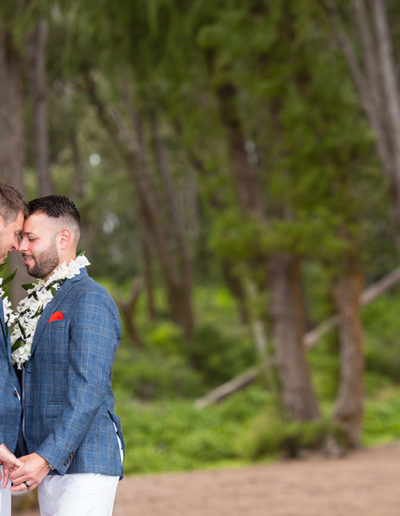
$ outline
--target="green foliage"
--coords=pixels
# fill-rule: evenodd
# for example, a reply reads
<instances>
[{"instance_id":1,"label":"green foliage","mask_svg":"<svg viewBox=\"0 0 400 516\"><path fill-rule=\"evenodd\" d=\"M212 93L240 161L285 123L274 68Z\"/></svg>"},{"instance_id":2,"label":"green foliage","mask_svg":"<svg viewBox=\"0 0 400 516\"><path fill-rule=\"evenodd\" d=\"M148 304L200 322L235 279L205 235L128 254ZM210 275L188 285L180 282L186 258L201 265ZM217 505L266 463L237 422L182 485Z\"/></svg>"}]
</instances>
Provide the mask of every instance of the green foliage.
<instances>
[{"instance_id":1,"label":"green foliage","mask_svg":"<svg viewBox=\"0 0 400 516\"><path fill-rule=\"evenodd\" d=\"M148 347L157 351L158 353L168 355L182 355L184 349L187 344L185 341L182 329L171 321L161 321L153 325L147 336Z\"/></svg>"},{"instance_id":2,"label":"green foliage","mask_svg":"<svg viewBox=\"0 0 400 516\"><path fill-rule=\"evenodd\" d=\"M254 360L254 355L253 346L247 342L243 343L238 339L228 338L216 327L209 324L197 327L194 336L187 348L188 359L201 374L208 386L216 386L230 379L240 373L252 364Z\"/></svg>"},{"instance_id":3,"label":"green foliage","mask_svg":"<svg viewBox=\"0 0 400 516\"><path fill-rule=\"evenodd\" d=\"M114 367L113 374L115 386L130 397L148 401L157 399L192 398L201 395L204 389L200 375L188 367L180 357L175 355L167 356L163 353L139 351L130 353L122 349L118 354Z\"/></svg>"},{"instance_id":4,"label":"green foliage","mask_svg":"<svg viewBox=\"0 0 400 516\"><path fill-rule=\"evenodd\" d=\"M256 388L238 394L218 406L199 412L192 407L193 399L257 362L250 330L238 322L236 303L222 283L221 265L228 260L241 277L263 287L259 297L251 300L250 313L266 318L269 297L265 267L270 252L284 251L302 258L309 327L331 314L331 275L341 273L342 259L351 245L342 230L359 241L368 281L380 277L398 264L387 212L389 188L377 164L371 131L366 123L345 64L332 45L330 23L318 2L241 0L139 0L88 0L84 2L4 2L0 5L0 25L11 33L22 58L30 32L42 12L49 23L47 58L51 167L55 192L76 198L84 220L82 244L92 262L91 273L102 277L117 295L126 294L133 277L143 274L140 221L145 220L150 238L155 232L143 201L144 184L134 179L139 166L146 164L146 178L155 185L154 201L162 219L170 210L168 197L155 164L151 125L157 112L160 133L177 200L178 216L185 222L195 283L193 294L197 327L191 342L185 341L182 330L167 318L169 311L154 238L151 245L151 265L159 322L147 321L142 293L136 311L136 324L145 348L133 351L125 338L115 364L114 381L127 441L127 472L201 467L238 457L254 458L285 451L294 455L300 448L317 443L326 430L324 423L289 424L281 419L269 395ZM373 303L363 311L366 340L366 393L374 398L400 379L399 290ZM331 414L338 388L339 368L337 333L331 332L309 354L313 379L324 413ZM238 200L239 163L235 155L238 135L246 144L247 159L252 165L263 204L261 217L248 216ZM399 402L394 394L390 398L367 402L366 441L398 435L394 414ZM27 192L31 198L39 193L33 157L35 140L27 127ZM223 85L234 92L229 106L231 127L224 119L218 89ZM100 105L95 105L85 87L86 74L92 75L98 88ZM103 128L99 112L118 122L110 134ZM169 225L163 229L173 253L177 248ZM95 154L102 159L95 164L89 159ZM132 399L153 402L146 406ZM144 134L136 134L139 121ZM396 35L400 26L393 23Z\"/></svg>"},{"instance_id":5,"label":"green foliage","mask_svg":"<svg viewBox=\"0 0 400 516\"><path fill-rule=\"evenodd\" d=\"M366 403L363 425L363 443L368 446L381 444L400 439L400 422L399 418L400 404L400 394L398 389L393 389L382 390L380 395Z\"/></svg>"},{"instance_id":6,"label":"green foliage","mask_svg":"<svg viewBox=\"0 0 400 516\"><path fill-rule=\"evenodd\" d=\"M156 402L146 405L124 401L116 410L121 417L127 450L125 467L126 473L168 471L186 469L202 468L228 460L235 460L234 439L245 421L266 405L269 399L268 394L254 388L245 392L239 393L223 405L210 407L200 410L196 409L192 403L177 400L173 402Z\"/></svg>"},{"instance_id":7,"label":"green foliage","mask_svg":"<svg viewBox=\"0 0 400 516\"><path fill-rule=\"evenodd\" d=\"M398 337L400 333L400 321L398 316L400 308L400 304L399 289L397 288L389 295L383 296L364 308L363 311L363 319L365 327L365 357L367 370L382 375L395 382L400 383L400 341Z\"/></svg>"},{"instance_id":8,"label":"green foliage","mask_svg":"<svg viewBox=\"0 0 400 516\"><path fill-rule=\"evenodd\" d=\"M397 383L393 379L388 376L384 374L378 373L367 369L364 374L364 385L366 396L373 399L377 396L379 397L380 393L384 392L388 389L392 388Z\"/></svg>"},{"instance_id":9,"label":"green foliage","mask_svg":"<svg viewBox=\"0 0 400 516\"><path fill-rule=\"evenodd\" d=\"M309 449L313 447L321 447L329 432L329 425L323 420L304 422L289 422L283 419L281 415L273 405L266 411L264 411L251 420L243 429L236 441L236 449L240 457L252 460L284 454L291 457L296 457L304 449Z\"/></svg>"}]
</instances>

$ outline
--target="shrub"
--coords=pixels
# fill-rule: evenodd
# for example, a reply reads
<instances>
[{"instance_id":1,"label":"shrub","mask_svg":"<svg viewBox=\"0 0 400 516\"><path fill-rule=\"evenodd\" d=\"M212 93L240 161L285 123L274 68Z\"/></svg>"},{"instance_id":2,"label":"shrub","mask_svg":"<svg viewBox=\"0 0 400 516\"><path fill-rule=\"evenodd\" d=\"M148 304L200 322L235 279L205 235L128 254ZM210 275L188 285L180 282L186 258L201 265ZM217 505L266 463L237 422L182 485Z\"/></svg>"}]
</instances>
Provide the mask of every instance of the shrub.
<instances>
[{"instance_id":1,"label":"shrub","mask_svg":"<svg viewBox=\"0 0 400 516\"><path fill-rule=\"evenodd\" d=\"M321 447L329 432L328 424L322 420L303 422L296 421L292 422L284 421L276 409L271 406L268 410L256 416L249 423L238 437L236 441L236 450L241 457L252 460L274 456L278 454L284 454L291 457L297 457L303 449L308 449L317 447Z\"/></svg>"},{"instance_id":2,"label":"shrub","mask_svg":"<svg viewBox=\"0 0 400 516\"><path fill-rule=\"evenodd\" d=\"M400 406L400 395L397 389L388 389L387 391L383 391L377 399L367 401L365 406L363 426L363 442L367 445L375 444L380 444L391 441L400 439L400 422L399 418Z\"/></svg>"},{"instance_id":3,"label":"shrub","mask_svg":"<svg viewBox=\"0 0 400 516\"><path fill-rule=\"evenodd\" d=\"M208 324L200 326L196 330L193 339L187 346L187 355L190 362L201 374L205 381L210 386L216 386L230 379L243 371L250 366L254 364L254 352L252 343L240 339L236 340L226 337L214 326Z\"/></svg>"},{"instance_id":4,"label":"shrub","mask_svg":"<svg viewBox=\"0 0 400 516\"><path fill-rule=\"evenodd\" d=\"M224 420L241 423L250 419L256 414L264 410L273 403L273 398L271 394L256 386L237 392L225 400L215 408Z\"/></svg>"},{"instance_id":5,"label":"shrub","mask_svg":"<svg viewBox=\"0 0 400 516\"><path fill-rule=\"evenodd\" d=\"M146 340L149 349L153 350L160 354L171 355L181 355L186 346L188 345L185 341L182 328L170 321L160 321L156 323L153 323L150 331L148 332Z\"/></svg>"},{"instance_id":6,"label":"shrub","mask_svg":"<svg viewBox=\"0 0 400 516\"><path fill-rule=\"evenodd\" d=\"M199 374L188 367L180 357L175 355L167 356L154 352L119 353L115 363L113 374L115 389L121 389L130 396L148 401L158 399L170 399L178 396L182 398L191 398L199 396L205 391Z\"/></svg>"},{"instance_id":7,"label":"shrub","mask_svg":"<svg viewBox=\"0 0 400 516\"><path fill-rule=\"evenodd\" d=\"M225 403L215 406L210 406L200 410L196 409L192 402L179 400L171 401L157 401L147 404L118 398L116 412L121 418L126 447L125 469L126 473L137 473L202 468L229 460L236 460L235 439L242 430L243 425L268 403L269 395L256 387L252 387L247 390L234 395Z\"/></svg>"},{"instance_id":8,"label":"shrub","mask_svg":"<svg viewBox=\"0 0 400 516\"><path fill-rule=\"evenodd\" d=\"M363 318L365 329L365 354L366 370L384 375L399 383L400 381L400 341L398 337L400 332L400 320L398 316L400 309L400 300L398 294L392 295L385 295L375 301L363 309Z\"/></svg>"}]
</instances>

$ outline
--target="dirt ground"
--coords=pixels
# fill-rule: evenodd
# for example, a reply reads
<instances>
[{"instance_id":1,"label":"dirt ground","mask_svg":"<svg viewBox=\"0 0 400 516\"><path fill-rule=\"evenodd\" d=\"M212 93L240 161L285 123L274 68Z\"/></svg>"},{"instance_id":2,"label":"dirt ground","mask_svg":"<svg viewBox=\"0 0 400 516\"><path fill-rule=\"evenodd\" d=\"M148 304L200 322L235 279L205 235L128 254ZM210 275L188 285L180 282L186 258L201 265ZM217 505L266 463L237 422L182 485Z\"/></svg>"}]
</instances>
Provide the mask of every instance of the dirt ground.
<instances>
[{"instance_id":1,"label":"dirt ground","mask_svg":"<svg viewBox=\"0 0 400 516\"><path fill-rule=\"evenodd\" d=\"M342 459L314 458L227 470L190 472L126 477L119 485L113 516L278 516L400 516L400 443L385 446L377 449L362 450ZM39 516L38 512L14 513L23 516Z\"/></svg>"}]
</instances>

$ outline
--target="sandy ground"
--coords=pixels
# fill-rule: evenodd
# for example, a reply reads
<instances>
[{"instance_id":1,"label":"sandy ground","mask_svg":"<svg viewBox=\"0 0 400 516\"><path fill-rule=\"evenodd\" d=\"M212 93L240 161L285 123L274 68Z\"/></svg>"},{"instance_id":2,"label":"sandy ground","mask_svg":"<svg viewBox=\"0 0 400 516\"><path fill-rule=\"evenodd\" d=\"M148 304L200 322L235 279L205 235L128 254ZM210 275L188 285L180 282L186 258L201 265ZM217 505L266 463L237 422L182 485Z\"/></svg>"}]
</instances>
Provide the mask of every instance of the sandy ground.
<instances>
[{"instance_id":1,"label":"sandy ground","mask_svg":"<svg viewBox=\"0 0 400 516\"><path fill-rule=\"evenodd\" d=\"M306 460L285 462L228 470L190 472L126 477L119 485L113 516L300 516L400 516L400 443L370 450L362 450L342 459L311 458ZM14 512L20 516L39 516L38 512Z\"/></svg>"}]
</instances>

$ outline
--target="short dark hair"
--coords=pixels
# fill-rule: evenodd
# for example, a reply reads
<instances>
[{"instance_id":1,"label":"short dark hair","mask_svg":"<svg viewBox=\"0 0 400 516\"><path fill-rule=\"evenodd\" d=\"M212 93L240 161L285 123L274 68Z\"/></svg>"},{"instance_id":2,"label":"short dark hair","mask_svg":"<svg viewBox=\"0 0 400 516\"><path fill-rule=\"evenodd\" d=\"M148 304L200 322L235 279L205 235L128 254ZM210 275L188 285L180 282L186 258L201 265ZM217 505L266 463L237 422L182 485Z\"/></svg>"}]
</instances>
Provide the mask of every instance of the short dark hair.
<instances>
[{"instance_id":1,"label":"short dark hair","mask_svg":"<svg viewBox=\"0 0 400 516\"><path fill-rule=\"evenodd\" d=\"M73 219L79 228L81 225L81 221L80 214L74 202L65 196L57 195L51 195L35 199L28 202L28 214L29 216L40 211L48 216L54 218L67 217Z\"/></svg>"},{"instance_id":2,"label":"short dark hair","mask_svg":"<svg viewBox=\"0 0 400 516\"><path fill-rule=\"evenodd\" d=\"M81 221L80 214L74 202L65 196L54 195L47 196L35 199L28 202L28 216L38 213L43 213L49 217L57 219L65 219L71 223L76 227L76 240L79 240L79 237L81 225Z\"/></svg>"},{"instance_id":3,"label":"short dark hair","mask_svg":"<svg viewBox=\"0 0 400 516\"><path fill-rule=\"evenodd\" d=\"M8 225L10 222L15 220L19 212L22 212L25 217L27 214L27 205L22 196L14 187L0 180L0 215L3 219L5 224Z\"/></svg>"}]
</instances>

